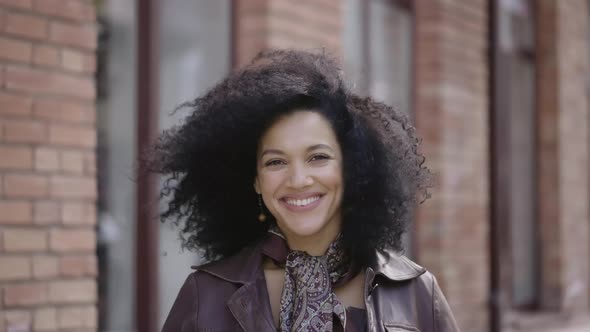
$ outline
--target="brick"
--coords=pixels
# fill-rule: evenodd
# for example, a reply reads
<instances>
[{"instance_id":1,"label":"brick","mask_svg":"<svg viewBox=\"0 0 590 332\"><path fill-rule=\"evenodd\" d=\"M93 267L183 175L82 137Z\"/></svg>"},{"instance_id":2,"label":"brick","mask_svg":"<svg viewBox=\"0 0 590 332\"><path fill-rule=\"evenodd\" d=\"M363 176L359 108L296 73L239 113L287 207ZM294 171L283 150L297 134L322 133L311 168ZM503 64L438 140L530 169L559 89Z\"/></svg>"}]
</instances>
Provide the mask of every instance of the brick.
<instances>
[{"instance_id":1,"label":"brick","mask_svg":"<svg viewBox=\"0 0 590 332\"><path fill-rule=\"evenodd\" d=\"M30 121L21 121L5 121L3 126L4 126L4 142L23 143L41 143L47 141L47 129L45 124L38 122Z\"/></svg>"},{"instance_id":2,"label":"brick","mask_svg":"<svg viewBox=\"0 0 590 332\"><path fill-rule=\"evenodd\" d=\"M17 40L0 37L0 59L21 62L27 63L31 61L32 55L32 46L30 42L19 40Z\"/></svg>"},{"instance_id":3,"label":"brick","mask_svg":"<svg viewBox=\"0 0 590 332\"><path fill-rule=\"evenodd\" d=\"M96 244L96 235L94 229L52 229L50 232L50 247L52 251L61 252L91 252L95 250Z\"/></svg>"},{"instance_id":4,"label":"brick","mask_svg":"<svg viewBox=\"0 0 590 332\"><path fill-rule=\"evenodd\" d=\"M62 68L76 72L84 72L84 54L76 51L67 49L62 49Z\"/></svg>"},{"instance_id":5,"label":"brick","mask_svg":"<svg viewBox=\"0 0 590 332\"><path fill-rule=\"evenodd\" d=\"M65 304L70 303L84 303L95 302L97 298L97 293L96 282L93 280L62 280L49 283L49 300L53 303Z\"/></svg>"},{"instance_id":6,"label":"brick","mask_svg":"<svg viewBox=\"0 0 590 332\"><path fill-rule=\"evenodd\" d=\"M0 281L15 280L25 280L31 277L31 262L29 257L23 256L0 256Z\"/></svg>"},{"instance_id":7,"label":"brick","mask_svg":"<svg viewBox=\"0 0 590 332\"><path fill-rule=\"evenodd\" d=\"M97 273L97 260L95 254L89 255L61 256L59 264L60 275L64 277L96 277Z\"/></svg>"},{"instance_id":8,"label":"brick","mask_svg":"<svg viewBox=\"0 0 590 332\"><path fill-rule=\"evenodd\" d=\"M92 177L62 176L53 176L50 180L50 193L51 197L60 198L92 199L93 201L97 196L96 178Z\"/></svg>"},{"instance_id":9,"label":"brick","mask_svg":"<svg viewBox=\"0 0 590 332\"><path fill-rule=\"evenodd\" d=\"M97 20L97 13L96 15L97 7L93 5L87 8L87 18L92 22L96 22Z\"/></svg>"},{"instance_id":10,"label":"brick","mask_svg":"<svg viewBox=\"0 0 590 332\"><path fill-rule=\"evenodd\" d=\"M4 19L4 31L7 33L18 36L25 37L37 40L44 40L47 36L47 21L44 19L37 16L6 12Z\"/></svg>"},{"instance_id":11,"label":"brick","mask_svg":"<svg viewBox=\"0 0 590 332\"><path fill-rule=\"evenodd\" d=\"M64 122L79 123L94 124L96 120L96 107L94 103L87 103L69 102L65 101L61 103L61 121Z\"/></svg>"},{"instance_id":12,"label":"brick","mask_svg":"<svg viewBox=\"0 0 590 332\"><path fill-rule=\"evenodd\" d=\"M33 221L37 224L53 224L59 222L61 218L60 203L52 201L35 201L33 210L34 212Z\"/></svg>"},{"instance_id":13,"label":"brick","mask_svg":"<svg viewBox=\"0 0 590 332\"><path fill-rule=\"evenodd\" d=\"M28 282L26 283L4 286L4 304L10 306L29 306L43 304L47 303L48 297L48 290L46 284L37 282Z\"/></svg>"},{"instance_id":14,"label":"brick","mask_svg":"<svg viewBox=\"0 0 590 332\"><path fill-rule=\"evenodd\" d=\"M29 223L32 219L32 204L27 201L20 201L0 200L0 224L24 224Z\"/></svg>"},{"instance_id":15,"label":"brick","mask_svg":"<svg viewBox=\"0 0 590 332\"><path fill-rule=\"evenodd\" d=\"M65 146L77 147L92 148L96 147L96 131L94 127L63 125L58 125L56 124L49 127L49 142L53 144Z\"/></svg>"},{"instance_id":16,"label":"brick","mask_svg":"<svg viewBox=\"0 0 590 332\"><path fill-rule=\"evenodd\" d=\"M32 168L32 149L28 147L4 145L0 145L0 169L27 170Z\"/></svg>"},{"instance_id":17,"label":"brick","mask_svg":"<svg viewBox=\"0 0 590 332\"><path fill-rule=\"evenodd\" d=\"M21 116L29 116L32 111L32 100L29 96L17 94L8 93L4 92L0 92L0 115Z\"/></svg>"},{"instance_id":18,"label":"brick","mask_svg":"<svg viewBox=\"0 0 590 332\"><path fill-rule=\"evenodd\" d=\"M35 170L42 171L56 171L60 169L59 151L55 149L49 148L37 148L34 153L35 163Z\"/></svg>"},{"instance_id":19,"label":"brick","mask_svg":"<svg viewBox=\"0 0 590 332\"><path fill-rule=\"evenodd\" d=\"M95 50L97 46L97 35L96 26L73 24L53 21L50 25L49 30L49 40L59 44L78 47L90 50Z\"/></svg>"},{"instance_id":20,"label":"brick","mask_svg":"<svg viewBox=\"0 0 590 332\"><path fill-rule=\"evenodd\" d=\"M53 278L59 275L59 270L58 266L59 262L57 257L46 255L40 256L33 256L33 275L35 279L44 279Z\"/></svg>"},{"instance_id":21,"label":"brick","mask_svg":"<svg viewBox=\"0 0 590 332\"><path fill-rule=\"evenodd\" d=\"M62 120L61 113L61 100L57 99L40 99L35 101L33 108L33 112L35 117L48 120Z\"/></svg>"},{"instance_id":22,"label":"brick","mask_svg":"<svg viewBox=\"0 0 590 332\"><path fill-rule=\"evenodd\" d=\"M73 50L69 49L63 49L62 51L61 64L64 69L80 73L94 73L95 71L96 62L94 53L86 53Z\"/></svg>"},{"instance_id":23,"label":"brick","mask_svg":"<svg viewBox=\"0 0 590 332\"><path fill-rule=\"evenodd\" d=\"M31 9L32 7L32 0L0 0L0 6L9 7L20 9Z\"/></svg>"},{"instance_id":24,"label":"brick","mask_svg":"<svg viewBox=\"0 0 590 332\"><path fill-rule=\"evenodd\" d=\"M77 306L73 307L64 307L58 309L58 327L62 329L89 328L95 328L97 325L97 311L95 306Z\"/></svg>"},{"instance_id":25,"label":"brick","mask_svg":"<svg viewBox=\"0 0 590 332\"><path fill-rule=\"evenodd\" d=\"M55 84L55 79L52 75L52 72L36 70L31 68L16 67L12 68L6 68L4 75L5 84L7 88L20 91L38 93L50 93L54 90L51 86Z\"/></svg>"},{"instance_id":26,"label":"brick","mask_svg":"<svg viewBox=\"0 0 590 332\"><path fill-rule=\"evenodd\" d=\"M5 251L16 252L20 252L43 251L47 250L47 234L44 230L25 228L12 228L3 230L3 243Z\"/></svg>"},{"instance_id":27,"label":"brick","mask_svg":"<svg viewBox=\"0 0 590 332\"><path fill-rule=\"evenodd\" d=\"M46 197L49 193L49 185L48 180L45 176L29 174L6 174L4 177L4 194L8 197L37 198L41 198Z\"/></svg>"},{"instance_id":28,"label":"brick","mask_svg":"<svg viewBox=\"0 0 590 332\"><path fill-rule=\"evenodd\" d=\"M55 47L47 45L38 45L33 48L33 63L37 65L48 66L52 67L56 66L60 64L60 58L58 49Z\"/></svg>"},{"instance_id":29,"label":"brick","mask_svg":"<svg viewBox=\"0 0 590 332\"><path fill-rule=\"evenodd\" d=\"M22 331L30 331L31 326L32 322L32 317L30 312L22 310L7 310L3 311L0 311L0 319L3 316L2 322L0 322L0 327L4 326L5 332Z\"/></svg>"},{"instance_id":30,"label":"brick","mask_svg":"<svg viewBox=\"0 0 590 332\"><path fill-rule=\"evenodd\" d=\"M94 104L75 102L71 102L62 100L46 99L36 101L33 110L35 117L52 121L57 121L66 123L81 123L94 124L96 116Z\"/></svg>"},{"instance_id":31,"label":"brick","mask_svg":"<svg viewBox=\"0 0 590 332\"><path fill-rule=\"evenodd\" d=\"M40 308L35 310L33 314L33 331L53 331L58 329L57 320L57 309L52 307L47 307L45 308Z\"/></svg>"},{"instance_id":32,"label":"brick","mask_svg":"<svg viewBox=\"0 0 590 332\"><path fill-rule=\"evenodd\" d=\"M94 203L80 202L64 202L62 205L62 214L61 219L64 224L73 225L85 225L92 225L96 224L96 206Z\"/></svg>"},{"instance_id":33,"label":"brick","mask_svg":"<svg viewBox=\"0 0 590 332\"><path fill-rule=\"evenodd\" d=\"M84 173L87 175L96 175L97 162L96 159L96 153L94 152L89 152L85 154L84 163Z\"/></svg>"},{"instance_id":34,"label":"brick","mask_svg":"<svg viewBox=\"0 0 590 332\"><path fill-rule=\"evenodd\" d=\"M89 76L85 77L73 76L69 74L44 70L36 68L16 67L5 68L4 78L6 88L10 90L51 95L73 97L89 100L94 100L95 96L94 78Z\"/></svg>"},{"instance_id":35,"label":"brick","mask_svg":"<svg viewBox=\"0 0 590 332\"><path fill-rule=\"evenodd\" d=\"M84 154L82 151L70 150L64 150L61 154L61 170L66 173L81 174L84 172Z\"/></svg>"},{"instance_id":36,"label":"brick","mask_svg":"<svg viewBox=\"0 0 590 332\"><path fill-rule=\"evenodd\" d=\"M92 3L76 0L35 0L33 8L38 12L49 15L78 21L94 21L95 17Z\"/></svg>"}]
</instances>

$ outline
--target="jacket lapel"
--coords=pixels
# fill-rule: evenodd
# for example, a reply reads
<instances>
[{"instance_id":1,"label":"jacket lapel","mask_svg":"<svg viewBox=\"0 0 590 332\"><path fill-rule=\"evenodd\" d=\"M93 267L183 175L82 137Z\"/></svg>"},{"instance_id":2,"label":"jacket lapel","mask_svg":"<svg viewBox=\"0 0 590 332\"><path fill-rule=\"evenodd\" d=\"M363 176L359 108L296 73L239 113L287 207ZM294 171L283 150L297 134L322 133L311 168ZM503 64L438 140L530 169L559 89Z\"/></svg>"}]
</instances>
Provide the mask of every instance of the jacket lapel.
<instances>
[{"instance_id":1,"label":"jacket lapel","mask_svg":"<svg viewBox=\"0 0 590 332\"><path fill-rule=\"evenodd\" d=\"M262 304L257 287L255 283L248 283L239 288L228 301L227 305L236 320L245 332L265 331L272 332L276 331L273 325L269 320L268 315L265 315L263 311L264 306Z\"/></svg>"},{"instance_id":2,"label":"jacket lapel","mask_svg":"<svg viewBox=\"0 0 590 332\"><path fill-rule=\"evenodd\" d=\"M208 273L229 282L241 285L233 295L227 300L227 306L234 317L244 331L249 332L259 331L266 332L276 332L272 320L272 314L268 308L267 299L262 298L261 290L266 289L262 267L261 243L248 247L237 254L220 261L194 268Z\"/></svg>"},{"instance_id":3,"label":"jacket lapel","mask_svg":"<svg viewBox=\"0 0 590 332\"><path fill-rule=\"evenodd\" d=\"M371 294L374 286L372 286L375 274L372 268L368 267L365 274L365 285L364 292L365 306L367 314L367 324L368 330L366 331L372 332L376 332L375 315L375 311L372 302Z\"/></svg>"},{"instance_id":4,"label":"jacket lapel","mask_svg":"<svg viewBox=\"0 0 590 332\"><path fill-rule=\"evenodd\" d=\"M377 294L372 294L379 285L375 281L375 277L378 275L391 281L404 281L416 278L426 272L424 268L413 262L406 257L390 251L377 251L374 264L366 269L365 280L365 287L364 291L365 305L367 312L367 331L372 332L382 331L381 322L377 320L377 314L382 315L376 312L377 305L374 305L374 298Z\"/></svg>"}]
</instances>

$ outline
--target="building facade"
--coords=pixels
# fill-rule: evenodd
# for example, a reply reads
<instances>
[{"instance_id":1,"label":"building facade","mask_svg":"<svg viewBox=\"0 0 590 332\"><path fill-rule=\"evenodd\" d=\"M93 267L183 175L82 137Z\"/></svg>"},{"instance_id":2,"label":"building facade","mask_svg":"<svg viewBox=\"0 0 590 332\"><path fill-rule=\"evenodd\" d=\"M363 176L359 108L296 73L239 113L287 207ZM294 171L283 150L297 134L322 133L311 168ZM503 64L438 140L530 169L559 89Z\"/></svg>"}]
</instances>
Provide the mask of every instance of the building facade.
<instances>
[{"instance_id":1,"label":"building facade","mask_svg":"<svg viewBox=\"0 0 590 332\"><path fill-rule=\"evenodd\" d=\"M407 238L407 254L436 275L463 331L548 331L587 323L590 312L590 130L589 89L590 65L590 7L586 0L223 0L116 1L112 0L0 0L0 332L33 331L158 331L191 264L199 264L198 256L181 251L175 230L156 221L158 180L137 172L137 159L158 132L182 120L182 113L169 114L178 104L198 96L236 67L248 62L260 50L270 48L324 48L340 59L353 90L389 103L410 116L423 140L421 147L437 180L430 199L416 208L414 224Z\"/></svg>"}]
</instances>

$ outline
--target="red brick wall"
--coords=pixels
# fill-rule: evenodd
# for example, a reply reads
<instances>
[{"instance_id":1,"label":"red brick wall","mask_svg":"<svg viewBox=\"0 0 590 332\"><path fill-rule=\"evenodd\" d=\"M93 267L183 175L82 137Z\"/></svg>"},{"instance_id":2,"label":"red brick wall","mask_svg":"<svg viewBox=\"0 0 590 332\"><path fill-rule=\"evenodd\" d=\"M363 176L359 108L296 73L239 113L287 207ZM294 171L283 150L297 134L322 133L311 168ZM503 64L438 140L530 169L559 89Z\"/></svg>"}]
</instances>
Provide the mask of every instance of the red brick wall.
<instances>
[{"instance_id":1,"label":"red brick wall","mask_svg":"<svg viewBox=\"0 0 590 332\"><path fill-rule=\"evenodd\" d=\"M418 132L424 137L423 150L433 171L437 176L437 183L432 198L419 208L416 222L418 260L436 275L463 331L487 331L489 275L489 231L489 197L488 86L487 32L488 24L487 1L432 0L414 1L416 26L414 39L416 52L415 65L415 113Z\"/></svg>"},{"instance_id":2,"label":"red brick wall","mask_svg":"<svg viewBox=\"0 0 590 332\"><path fill-rule=\"evenodd\" d=\"M538 25L538 64L539 162L539 219L541 230L542 275L541 298L543 308L571 312L587 312L589 307L590 268L588 259L590 252L589 180L589 128L588 89L589 57L588 52L589 14L587 0L562 1L552 0L538 0L537 20L544 23Z\"/></svg>"},{"instance_id":3,"label":"red brick wall","mask_svg":"<svg viewBox=\"0 0 590 332\"><path fill-rule=\"evenodd\" d=\"M75 329L81 331L96 331L96 258L95 254L96 190L95 148L96 144L95 111L95 51L97 44L94 6L91 0L0 0L0 332L12 330L27 331Z\"/></svg>"},{"instance_id":4,"label":"red brick wall","mask_svg":"<svg viewBox=\"0 0 590 332\"><path fill-rule=\"evenodd\" d=\"M333 55L340 56L342 45L342 27L343 23L342 16L343 5L342 0L303 0L299 1L281 0L236 0L234 11L234 41L235 57L234 62L236 66L247 63L261 50L272 48L297 48L308 49L324 47Z\"/></svg>"},{"instance_id":5,"label":"red brick wall","mask_svg":"<svg viewBox=\"0 0 590 332\"><path fill-rule=\"evenodd\" d=\"M415 47L415 116L419 134L424 137L423 150L438 180L431 199L418 209L416 224L417 259L437 276L463 331L488 331L490 289L489 224L490 203L489 188L489 71L488 44L489 0L421 0L413 2L415 13L414 43ZM538 158L540 246L542 261L541 309L555 309L562 312L588 311L590 276L590 257L589 175L588 54L589 14L586 1L535 0L537 47ZM316 1L290 2L286 0L237 0L235 11L235 62L237 66L248 61L261 49L272 47L290 47L305 48L323 46L341 56L343 1Z\"/></svg>"}]
</instances>

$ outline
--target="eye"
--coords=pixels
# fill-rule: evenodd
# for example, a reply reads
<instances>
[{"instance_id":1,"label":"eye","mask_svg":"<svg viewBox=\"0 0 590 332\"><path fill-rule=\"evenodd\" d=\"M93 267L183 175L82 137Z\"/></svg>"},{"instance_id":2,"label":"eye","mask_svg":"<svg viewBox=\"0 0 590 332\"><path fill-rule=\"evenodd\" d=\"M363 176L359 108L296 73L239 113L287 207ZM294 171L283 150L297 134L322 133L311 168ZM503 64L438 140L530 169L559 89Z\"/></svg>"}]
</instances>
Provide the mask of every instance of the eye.
<instances>
[{"instance_id":1,"label":"eye","mask_svg":"<svg viewBox=\"0 0 590 332\"><path fill-rule=\"evenodd\" d=\"M283 165L286 163L283 160L279 159L272 159L264 163L264 166L269 167L274 167Z\"/></svg>"},{"instance_id":2,"label":"eye","mask_svg":"<svg viewBox=\"0 0 590 332\"><path fill-rule=\"evenodd\" d=\"M315 154L308 160L312 162L322 161L330 159L330 157L324 154Z\"/></svg>"}]
</instances>

